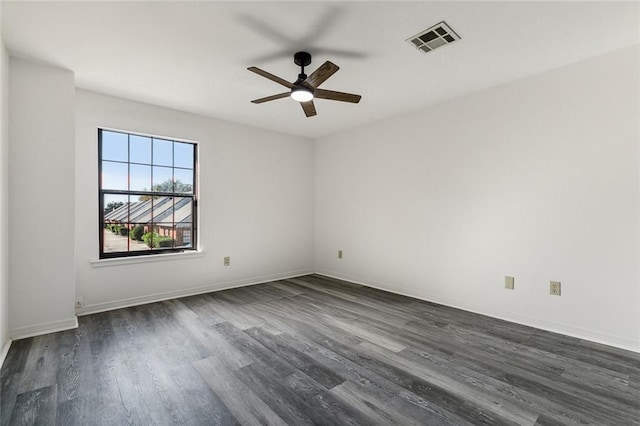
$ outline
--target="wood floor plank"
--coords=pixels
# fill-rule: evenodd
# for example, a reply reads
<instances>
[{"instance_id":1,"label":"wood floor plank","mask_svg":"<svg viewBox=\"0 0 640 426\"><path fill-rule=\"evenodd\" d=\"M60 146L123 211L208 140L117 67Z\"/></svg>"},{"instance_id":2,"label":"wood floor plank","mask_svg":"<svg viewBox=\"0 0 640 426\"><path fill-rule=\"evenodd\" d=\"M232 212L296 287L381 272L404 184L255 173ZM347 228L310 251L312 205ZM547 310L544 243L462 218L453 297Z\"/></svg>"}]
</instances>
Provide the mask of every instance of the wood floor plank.
<instances>
[{"instance_id":1,"label":"wood floor plank","mask_svg":"<svg viewBox=\"0 0 640 426\"><path fill-rule=\"evenodd\" d=\"M21 373L15 373L13 374L5 374L0 377L0 424L4 425L8 425L16 405L16 401L18 394L18 388L21 378Z\"/></svg>"},{"instance_id":2,"label":"wood floor plank","mask_svg":"<svg viewBox=\"0 0 640 426\"><path fill-rule=\"evenodd\" d=\"M463 407L464 400L460 398L453 398L445 392L428 383L420 381L417 377L400 369L393 365L381 362L358 348L360 344L353 346L347 346L340 343L327 336L322 334L311 328L309 328L300 332L317 344L359 365L417 396L416 401L420 400L426 404L426 408L429 413L433 413L433 417L430 421L442 422L447 421L453 424L457 423L458 417L454 412ZM468 417L480 418L481 409L474 409L464 413ZM505 422L500 422L495 418L489 418L497 424L510 424ZM435 403L430 400L431 396L435 396ZM426 394L428 398L423 398Z\"/></svg>"},{"instance_id":3,"label":"wood floor plank","mask_svg":"<svg viewBox=\"0 0 640 426\"><path fill-rule=\"evenodd\" d=\"M330 322L345 332L360 338L364 341L372 343L385 348L394 352L399 352L407 348L397 340L394 337L372 327L367 327L366 325L362 325L356 320L349 322L335 318Z\"/></svg>"},{"instance_id":4,"label":"wood floor plank","mask_svg":"<svg viewBox=\"0 0 640 426\"><path fill-rule=\"evenodd\" d=\"M79 317L79 329L14 341L0 372L0 425L40 424L77 425L298 425L302 424L403 425L640 425L640 354L577 339L317 275L311 275Z\"/></svg>"},{"instance_id":5,"label":"wood floor plank","mask_svg":"<svg viewBox=\"0 0 640 426\"><path fill-rule=\"evenodd\" d=\"M334 352L329 349L319 345L299 334L294 335L282 334L274 337L285 345L305 354L319 364L343 378L348 382L356 383L369 395L381 400L388 400L397 395L400 388L374 372Z\"/></svg>"},{"instance_id":6,"label":"wood floor plank","mask_svg":"<svg viewBox=\"0 0 640 426\"><path fill-rule=\"evenodd\" d=\"M359 346L358 350L369 354L383 365L391 365L395 369L403 370L407 376L402 379L411 382L411 387L416 389L416 393L427 396L429 400L438 399L440 406L447 407L450 411L462 414L469 420L475 419L481 414L493 424L508 424L533 425L539 414L531 412L523 405L509 400L492 391L485 383L463 380L459 377L447 375L437 369L412 361L384 348L363 341ZM463 406L465 411L461 410L455 406ZM412 376L421 380L415 380ZM437 392L433 392L435 388Z\"/></svg>"},{"instance_id":7,"label":"wood floor plank","mask_svg":"<svg viewBox=\"0 0 640 426\"><path fill-rule=\"evenodd\" d=\"M303 373L298 371L286 378L285 383L305 404L305 413L313 418L315 424L336 425L334 424L357 425L361 425L372 424L372 420L354 407L346 404L323 388Z\"/></svg>"},{"instance_id":8,"label":"wood floor plank","mask_svg":"<svg viewBox=\"0 0 640 426\"><path fill-rule=\"evenodd\" d=\"M57 376L58 391L57 396L57 423L67 425L78 425L91 423L94 414L101 415L95 408L97 397L96 381L94 363L92 358L90 341L93 331L93 317L85 321L80 322L78 329L65 331L61 333L60 343L61 359Z\"/></svg>"},{"instance_id":9,"label":"wood floor plank","mask_svg":"<svg viewBox=\"0 0 640 426\"><path fill-rule=\"evenodd\" d=\"M203 296L207 298L207 302L212 310L217 314L236 327L242 330L262 325L263 324L262 320L258 317L250 314L247 310L243 308L244 305L236 302L236 299L225 295L212 294L208 294ZM251 298L252 301L256 302L258 300Z\"/></svg>"},{"instance_id":10,"label":"wood floor plank","mask_svg":"<svg viewBox=\"0 0 640 426\"><path fill-rule=\"evenodd\" d=\"M281 377L285 377L294 372L294 367L276 354L265 347L231 324L227 323L222 323L215 326L215 329L232 345L251 358L255 362L261 362L271 367Z\"/></svg>"},{"instance_id":11,"label":"wood floor plank","mask_svg":"<svg viewBox=\"0 0 640 426\"><path fill-rule=\"evenodd\" d=\"M372 310L384 313L386 320L400 326L405 322L411 319L415 315L415 311L408 306L404 306L395 304L390 306L389 301L371 297L363 298L361 293L366 290L361 286L359 287L341 286L333 286L328 288L316 282L308 282L304 280L291 280L306 289L306 294L311 294L316 300L328 300L334 305L338 305L346 309L348 305L358 310L358 314L362 314ZM378 290L374 290L374 294Z\"/></svg>"},{"instance_id":12,"label":"wood floor plank","mask_svg":"<svg viewBox=\"0 0 640 426\"><path fill-rule=\"evenodd\" d=\"M177 407L183 407L182 418L181 420L183 424L201 425L205 424L226 425L233 425L238 424L237 420L229 410L220 398L200 375L193 365L184 365L175 368L169 375L170 381L169 385L174 389L174 400Z\"/></svg>"},{"instance_id":13,"label":"wood floor plank","mask_svg":"<svg viewBox=\"0 0 640 426\"><path fill-rule=\"evenodd\" d=\"M35 389L22 393L17 396L11 419L9 424L14 425L56 425L56 412L55 408L56 402L56 386L48 386L40 389Z\"/></svg>"},{"instance_id":14,"label":"wood floor plank","mask_svg":"<svg viewBox=\"0 0 640 426\"><path fill-rule=\"evenodd\" d=\"M195 368L210 387L225 405L230 412L241 425L286 425L287 423L279 416L275 413L273 409L257 396L254 391L235 376L230 368L221 360L214 356L193 363Z\"/></svg>"},{"instance_id":15,"label":"wood floor plank","mask_svg":"<svg viewBox=\"0 0 640 426\"><path fill-rule=\"evenodd\" d=\"M4 376L11 375L23 372L28 358L35 340L35 338L31 338L27 339L22 339L12 342L10 350L7 354L4 363L0 372L0 375Z\"/></svg>"},{"instance_id":16,"label":"wood floor plank","mask_svg":"<svg viewBox=\"0 0 640 426\"><path fill-rule=\"evenodd\" d=\"M262 303L259 308L273 318L278 318L279 322L289 325L283 331L287 329L298 330L299 326L303 326L306 324L312 324L316 329L329 336L333 339L347 345L353 345L363 342L360 338L351 334L344 333L329 323L321 321L322 318L327 316L327 313L321 313L316 307L316 305L310 306L303 304L297 295L289 298Z\"/></svg>"},{"instance_id":17,"label":"wood floor plank","mask_svg":"<svg viewBox=\"0 0 640 426\"><path fill-rule=\"evenodd\" d=\"M200 359L214 355L228 363L231 368L238 368L249 364L253 361L251 357L239 350L221 335L210 323L210 319L196 314L190 316L186 315L176 315L174 318L175 323L180 326L182 332L185 337L196 341L204 347L204 351L200 352L202 355ZM172 309L180 306L180 301L172 302ZM214 325L221 324L217 321Z\"/></svg>"},{"instance_id":18,"label":"wood floor plank","mask_svg":"<svg viewBox=\"0 0 640 426\"><path fill-rule=\"evenodd\" d=\"M574 361L570 362L563 356L523 344L510 342L508 344L492 336L470 330L461 330L457 327L448 327L453 332L441 339L448 339L463 332L458 348L466 347L469 353L471 348L478 348L471 362L477 365L482 358L491 357L487 364L496 363L502 363L502 370L512 371L516 375L534 375L544 379L548 382L572 389L574 393L584 394L586 399L591 400L597 403L603 399L613 399L605 404L609 404L616 400L633 408L638 408L640 404L639 395L628 387L626 383L628 376L581 361ZM478 343L469 343L474 341Z\"/></svg>"},{"instance_id":19,"label":"wood floor plank","mask_svg":"<svg viewBox=\"0 0 640 426\"><path fill-rule=\"evenodd\" d=\"M481 389L485 392L487 397L495 396L501 400L508 400L510 404L516 404L521 407L518 411L529 412L533 419L543 406L544 411L551 417L560 419L570 424L575 423L581 423L583 419L580 415L563 407L563 406L552 401L548 401L524 389L517 388L506 381L502 373L496 373L496 368L479 368L475 362L468 363L458 358L445 359L433 354L422 351L416 352L408 349L397 354L402 357L413 362L428 366L432 369L436 369L447 376Z\"/></svg>"},{"instance_id":20,"label":"wood floor plank","mask_svg":"<svg viewBox=\"0 0 640 426\"><path fill-rule=\"evenodd\" d=\"M234 376L255 392L286 424L293 425L311 425L315 424L303 401L301 401L298 395L285 385L285 379L289 376L282 377L273 369L268 365L260 362L257 362L248 366L242 368L234 372Z\"/></svg>"},{"instance_id":21,"label":"wood floor plank","mask_svg":"<svg viewBox=\"0 0 640 426\"><path fill-rule=\"evenodd\" d=\"M210 302L210 298L203 297L202 295L198 295L175 300L165 301L173 311L175 317L191 320L197 318L202 322L208 325L214 325L226 321L226 319L219 314L216 309L213 309Z\"/></svg>"},{"instance_id":22,"label":"wood floor plank","mask_svg":"<svg viewBox=\"0 0 640 426\"><path fill-rule=\"evenodd\" d=\"M289 283L285 280L282 281L266 283L265 285L269 288L273 287L274 288L278 288L288 293L288 296L293 296L298 295L304 293L304 290L299 287L300 286L293 285Z\"/></svg>"},{"instance_id":23,"label":"wood floor plank","mask_svg":"<svg viewBox=\"0 0 640 426\"><path fill-rule=\"evenodd\" d=\"M330 306L334 309L342 312L346 315L354 316L360 319L366 320L378 318L384 318L385 323L398 327L402 327L406 322L412 320L415 314L408 312L404 312L384 304L384 303L367 299L355 297L349 297L345 298L341 292L334 291L326 292L311 290L304 294L316 301Z\"/></svg>"},{"instance_id":24,"label":"wood floor plank","mask_svg":"<svg viewBox=\"0 0 640 426\"><path fill-rule=\"evenodd\" d=\"M295 349L282 340L271 334L266 332L259 328L255 328L244 331L250 336L277 355L300 371L304 373L321 385L326 389L330 389L346 381L339 374L317 362L306 354Z\"/></svg>"},{"instance_id":25,"label":"wood floor plank","mask_svg":"<svg viewBox=\"0 0 640 426\"><path fill-rule=\"evenodd\" d=\"M46 388L55 384L59 360L58 352L59 334L48 334L35 337L31 349L24 365L21 383L19 389L20 393L42 388Z\"/></svg>"},{"instance_id":26,"label":"wood floor plank","mask_svg":"<svg viewBox=\"0 0 640 426\"><path fill-rule=\"evenodd\" d=\"M410 417L395 409L387 401L376 398L368 392L364 391L362 387L350 381L346 381L330 390L333 395L344 403L352 407L360 412L371 420L373 424L420 425L420 420Z\"/></svg>"},{"instance_id":27,"label":"wood floor plank","mask_svg":"<svg viewBox=\"0 0 640 426\"><path fill-rule=\"evenodd\" d=\"M117 372L117 384L122 402L126 404L127 423L136 424L147 419L156 424L236 424L236 420L229 412L223 403L194 369L191 363L209 355L209 351L183 327L175 312L185 313L183 309L176 310L176 305L165 302L159 305L161 314L154 321L152 330L148 326L137 329L131 326L120 327L115 330L120 336L120 356L115 355L115 363L110 368ZM144 342L143 347L133 353L126 354L124 350L133 341ZM141 313L132 308L130 318L135 318ZM197 315L192 311L191 320L198 319ZM131 374L123 374L123 370L129 370ZM136 404L129 404L132 399Z\"/></svg>"}]
</instances>

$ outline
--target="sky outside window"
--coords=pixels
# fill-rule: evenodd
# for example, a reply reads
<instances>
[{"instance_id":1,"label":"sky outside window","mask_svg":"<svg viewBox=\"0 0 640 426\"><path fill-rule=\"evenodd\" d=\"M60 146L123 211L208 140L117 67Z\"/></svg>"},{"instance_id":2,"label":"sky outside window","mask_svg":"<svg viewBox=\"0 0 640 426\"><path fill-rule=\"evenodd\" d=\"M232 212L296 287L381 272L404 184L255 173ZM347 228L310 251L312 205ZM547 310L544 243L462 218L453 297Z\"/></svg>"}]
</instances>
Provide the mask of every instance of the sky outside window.
<instances>
[{"instance_id":1,"label":"sky outside window","mask_svg":"<svg viewBox=\"0 0 640 426\"><path fill-rule=\"evenodd\" d=\"M173 191L171 187L167 188L166 182L179 181L183 184L180 188L181 192L193 192L194 144L164 139L142 136L102 130L102 189L139 191L152 190L158 186L165 184L160 190L165 191Z\"/></svg>"}]
</instances>

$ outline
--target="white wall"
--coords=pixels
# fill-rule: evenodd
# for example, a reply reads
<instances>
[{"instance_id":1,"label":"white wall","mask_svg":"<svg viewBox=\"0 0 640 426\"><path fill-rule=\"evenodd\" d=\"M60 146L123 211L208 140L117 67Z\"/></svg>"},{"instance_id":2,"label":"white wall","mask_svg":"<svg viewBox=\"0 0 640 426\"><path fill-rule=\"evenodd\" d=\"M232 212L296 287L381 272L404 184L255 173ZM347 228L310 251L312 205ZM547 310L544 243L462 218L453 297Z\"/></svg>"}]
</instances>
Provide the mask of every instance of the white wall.
<instances>
[{"instance_id":1,"label":"white wall","mask_svg":"<svg viewBox=\"0 0 640 426\"><path fill-rule=\"evenodd\" d=\"M638 51L636 46L389 120L313 142L309 140L74 89L72 73L11 58L9 98L9 262L9 334L15 337L74 325L73 296L83 296L85 312L317 271L486 314L636 350L640 349L639 197ZM158 262L109 265L91 263L98 258L97 131L99 126L200 141L200 188L202 256ZM0 160L0 226L7 226L2 208L7 206ZM563 296L548 296L549 279L563 282ZM503 275L516 276L516 291L503 290ZM232 266L223 267L222 257L231 256ZM344 260L337 260L336 250L344 249ZM0 130L7 131L4 113ZM0 259L0 284L4 270Z\"/></svg>"},{"instance_id":2,"label":"white wall","mask_svg":"<svg viewBox=\"0 0 640 426\"><path fill-rule=\"evenodd\" d=\"M9 293L10 305L9 320L10 334L14 337L73 327L76 323L74 312L74 135L74 74L68 71L35 64L12 58L10 62L9 109L9 215L10 219L9 234Z\"/></svg>"},{"instance_id":3,"label":"white wall","mask_svg":"<svg viewBox=\"0 0 640 426\"><path fill-rule=\"evenodd\" d=\"M9 59L0 32L0 367L9 348L9 323L8 284L9 280L8 263L9 256L8 251L8 173L8 146L9 142L8 133L8 69ZM0 23L1 19L2 6L0 2Z\"/></svg>"},{"instance_id":4,"label":"white wall","mask_svg":"<svg viewBox=\"0 0 640 426\"><path fill-rule=\"evenodd\" d=\"M638 45L386 121L318 140L315 152L315 271L461 308L640 351L639 216L639 66ZM562 281L562 296L549 296L549 279ZM504 275L515 276L515 291L504 289ZM344 259L337 260L336 250L344 249Z\"/></svg>"},{"instance_id":5,"label":"white wall","mask_svg":"<svg viewBox=\"0 0 640 426\"><path fill-rule=\"evenodd\" d=\"M85 306L77 311L83 313L136 303L313 272L312 233L313 141L306 139L263 130L81 90L76 91L76 257L77 295L83 297ZM98 267L91 263L98 258L97 128L102 126L117 129L198 141L200 170L200 241L204 256L188 258L178 256L177 260ZM231 266L223 267L223 256L231 256Z\"/></svg>"}]
</instances>

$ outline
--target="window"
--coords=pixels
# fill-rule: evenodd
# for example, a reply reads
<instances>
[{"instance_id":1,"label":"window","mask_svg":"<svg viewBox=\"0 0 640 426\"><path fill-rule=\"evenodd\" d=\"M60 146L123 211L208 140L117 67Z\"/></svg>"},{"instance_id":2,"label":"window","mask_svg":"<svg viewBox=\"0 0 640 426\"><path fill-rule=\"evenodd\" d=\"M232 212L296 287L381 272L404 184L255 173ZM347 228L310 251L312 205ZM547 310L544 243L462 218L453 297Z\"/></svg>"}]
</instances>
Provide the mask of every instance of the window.
<instances>
[{"instance_id":1,"label":"window","mask_svg":"<svg viewBox=\"0 0 640 426\"><path fill-rule=\"evenodd\" d=\"M108 130L98 129L99 157L99 213L100 258L108 258L176 252L195 249L197 205L196 192L196 181L197 147L195 143Z\"/></svg>"}]
</instances>

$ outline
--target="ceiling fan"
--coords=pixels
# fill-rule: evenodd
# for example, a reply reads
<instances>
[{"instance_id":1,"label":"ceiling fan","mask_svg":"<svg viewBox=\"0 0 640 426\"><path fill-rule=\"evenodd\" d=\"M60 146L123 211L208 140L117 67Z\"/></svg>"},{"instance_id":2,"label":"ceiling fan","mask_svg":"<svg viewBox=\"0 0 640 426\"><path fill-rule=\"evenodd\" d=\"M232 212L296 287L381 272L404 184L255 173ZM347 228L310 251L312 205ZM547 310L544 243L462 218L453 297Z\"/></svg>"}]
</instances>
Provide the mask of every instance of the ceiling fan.
<instances>
[{"instance_id":1,"label":"ceiling fan","mask_svg":"<svg viewBox=\"0 0 640 426\"><path fill-rule=\"evenodd\" d=\"M299 102L307 118L317 114L313 100L315 98L332 100L353 103L358 103L362 96L353 94L320 89L317 87L339 70L338 66L328 60L308 76L304 72L304 67L311 63L311 55L307 52L297 52L294 56L294 63L301 67L301 71L296 81L292 83L256 67L249 67L248 70L253 72L290 89L290 91L266 97L253 100L251 102L257 104L269 101L290 97Z\"/></svg>"}]
</instances>

